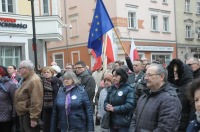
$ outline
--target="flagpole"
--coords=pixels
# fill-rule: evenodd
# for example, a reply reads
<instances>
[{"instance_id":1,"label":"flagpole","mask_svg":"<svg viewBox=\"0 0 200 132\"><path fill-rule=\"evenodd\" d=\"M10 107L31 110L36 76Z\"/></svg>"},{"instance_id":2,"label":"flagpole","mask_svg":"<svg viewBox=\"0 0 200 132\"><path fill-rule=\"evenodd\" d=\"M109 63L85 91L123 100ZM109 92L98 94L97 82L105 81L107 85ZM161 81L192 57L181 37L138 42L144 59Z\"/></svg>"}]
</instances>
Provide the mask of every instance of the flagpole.
<instances>
[{"instance_id":1,"label":"flagpole","mask_svg":"<svg viewBox=\"0 0 200 132\"><path fill-rule=\"evenodd\" d=\"M125 49L117 33L115 28L114 26L114 30L117 37L125 53L126 55L127 53Z\"/></svg>"},{"instance_id":2,"label":"flagpole","mask_svg":"<svg viewBox=\"0 0 200 132\"><path fill-rule=\"evenodd\" d=\"M107 59L106 55L107 43L107 32L104 36L105 38L104 42L104 46L103 50L104 48L103 59L103 72L104 74L107 70Z\"/></svg>"}]
</instances>

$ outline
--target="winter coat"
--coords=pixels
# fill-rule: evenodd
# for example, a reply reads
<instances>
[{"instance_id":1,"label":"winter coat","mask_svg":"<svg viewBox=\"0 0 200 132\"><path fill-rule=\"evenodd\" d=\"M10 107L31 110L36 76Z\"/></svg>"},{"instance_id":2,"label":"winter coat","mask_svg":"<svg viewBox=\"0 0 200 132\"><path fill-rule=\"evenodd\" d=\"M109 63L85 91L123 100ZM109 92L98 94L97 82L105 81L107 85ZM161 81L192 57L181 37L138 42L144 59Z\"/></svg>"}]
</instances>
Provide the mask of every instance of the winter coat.
<instances>
[{"instance_id":1,"label":"winter coat","mask_svg":"<svg viewBox=\"0 0 200 132\"><path fill-rule=\"evenodd\" d=\"M93 111L92 110L91 104L89 100L88 96L86 92L82 86L78 85L79 86L76 86L69 91L71 99L70 110L69 114L66 114L65 104L66 98L66 89L64 86L59 89L57 97L56 97L53 109L52 116L50 132L55 132L57 127L61 128L61 132L76 131L83 132L90 131L94 131Z\"/></svg>"},{"instance_id":2,"label":"winter coat","mask_svg":"<svg viewBox=\"0 0 200 132\"><path fill-rule=\"evenodd\" d=\"M194 109L191 104L188 98L187 97L187 91L188 87L191 83L193 79L193 73L190 67L191 66L189 66L178 59L175 59L171 61L167 68L168 72L168 80L173 86L177 88L178 96L181 102L182 106L181 118L180 122L179 131L186 131L186 129L189 123L190 117L190 116L194 115L194 112L196 111L191 111ZM179 78L178 80L174 80L174 72L173 67L174 69L174 65L177 65L177 73Z\"/></svg>"},{"instance_id":3,"label":"winter coat","mask_svg":"<svg viewBox=\"0 0 200 132\"><path fill-rule=\"evenodd\" d=\"M188 127L187 128L186 132L199 132L200 128L200 124L196 119L192 121L191 121Z\"/></svg>"},{"instance_id":4,"label":"winter coat","mask_svg":"<svg viewBox=\"0 0 200 132\"><path fill-rule=\"evenodd\" d=\"M30 71L29 76L28 74L27 78L24 78L24 80L21 86L16 91L14 97L14 103L16 111L19 117L20 116L24 115L28 113L30 114L30 116L31 120L36 121L40 118L41 110L42 112L43 100L43 91L41 79L39 77L34 71Z\"/></svg>"},{"instance_id":5,"label":"winter coat","mask_svg":"<svg viewBox=\"0 0 200 132\"><path fill-rule=\"evenodd\" d=\"M11 79L6 76L5 76L1 78L0 77L0 82L3 86L2 88L0 85L0 122L4 122L11 121L16 114L14 108L13 97L14 99L14 94L17 88L16 84L14 82L13 83Z\"/></svg>"},{"instance_id":6,"label":"winter coat","mask_svg":"<svg viewBox=\"0 0 200 132\"><path fill-rule=\"evenodd\" d=\"M100 93L99 99L98 102L98 113L101 118L103 118L103 116L106 112L104 109L104 102L107 96L107 88L103 88Z\"/></svg>"},{"instance_id":7,"label":"winter coat","mask_svg":"<svg viewBox=\"0 0 200 132\"><path fill-rule=\"evenodd\" d=\"M114 110L115 111L111 112L111 127L125 127L129 128L131 119L132 117L132 113L134 106L135 108L134 99L133 88L129 85L125 83L118 88L117 89L114 85L109 88L108 89L108 94L105 100L104 105L104 110L106 110L106 106L107 104L111 104L114 108Z\"/></svg>"},{"instance_id":8,"label":"winter coat","mask_svg":"<svg viewBox=\"0 0 200 132\"><path fill-rule=\"evenodd\" d=\"M181 111L181 104L176 92L175 89L168 84L164 84L160 89L155 92L150 92L150 89L145 90L145 94L144 94L139 98L135 112L134 112L130 127L130 132L176 132L178 128Z\"/></svg>"},{"instance_id":9,"label":"winter coat","mask_svg":"<svg viewBox=\"0 0 200 132\"><path fill-rule=\"evenodd\" d=\"M93 102L93 99L95 95L95 91L96 85L94 78L91 76L87 70L85 70L85 71L78 75L77 76L81 82L82 85L84 85L86 91L91 102Z\"/></svg>"},{"instance_id":10,"label":"winter coat","mask_svg":"<svg viewBox=\"0 0 200 132\"><path fill-rule=\"evenodd\" d=\"M193 71L193 75L194 79L199 78L200 78L200 68L199 68L195 71Z\"/></svg>"}]
</instances>

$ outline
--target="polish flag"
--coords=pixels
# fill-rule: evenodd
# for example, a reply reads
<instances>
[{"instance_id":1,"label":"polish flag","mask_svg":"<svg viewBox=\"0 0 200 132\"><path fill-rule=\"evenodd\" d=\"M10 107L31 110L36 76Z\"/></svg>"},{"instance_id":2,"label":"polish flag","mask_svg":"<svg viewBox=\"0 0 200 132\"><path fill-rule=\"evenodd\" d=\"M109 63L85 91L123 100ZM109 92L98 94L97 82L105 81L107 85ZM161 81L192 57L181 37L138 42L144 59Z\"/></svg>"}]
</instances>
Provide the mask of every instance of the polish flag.
<instances>
[{"instance_id":1,"label":"polish flag","mask_svg":"<svg viewBox=\"0 0 200 132\"><path fill-rule=\"evenodd\" d=\"M138 51L137 50L133 39L132 39L130 51L130 58L133 64L133 61L137 60L138 59L139 59Z\"/></svg>"},{"instance_id":2,"label":"polish flag","mask_svg":"<svg viewBox=\"0 0 200 132\"><path fill-rule=\"evenodd\" d=\"M102 66L102 60L101 56L97 57L96 56L96 55L93 49L91 52L91 53L95 60L94 67L93 65L92 71L94 71L99 70Z\"/></svg>"},{"instance_id":3,"label":"polish flag","mask_svg":"<svg viewBox=\"0 0 200 132\"><path fill-rule=\"evenodd\" d=\"M112 30L109 30L107 33L106 38L107 36L107 45L106 49L107 63L108 64L111 62L115 62L117 60L117 56L118 48L116 44L115 42L114 44L114 38Z\"/></svg>"}]
</instances>

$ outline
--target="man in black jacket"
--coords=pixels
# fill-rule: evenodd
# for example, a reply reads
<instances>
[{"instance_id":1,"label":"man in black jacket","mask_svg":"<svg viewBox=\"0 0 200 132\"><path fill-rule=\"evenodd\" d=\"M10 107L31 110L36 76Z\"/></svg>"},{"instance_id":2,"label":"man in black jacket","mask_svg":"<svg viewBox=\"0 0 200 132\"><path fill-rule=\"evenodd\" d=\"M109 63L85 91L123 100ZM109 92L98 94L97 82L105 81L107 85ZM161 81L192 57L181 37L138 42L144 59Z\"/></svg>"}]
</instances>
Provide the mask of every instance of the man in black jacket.
<instances>
[{"instance_id":1,"label":"man in black jacket","mask_svg":"<svg viewBox=\"0 0 200 132\"><path fill-rule=\"evenodd\" d=\"M191 68L193 72L193 76L195 78L193 79L198 78L200 77L200 67L199 60L197 58L193 57L189 58L187 61L186 59L186 64L188 64Z\"/></svg>"},{"instance_id":2,"label":"man in black jacket","mask_svg":"<svg viewBox=\"0 0 200 132\"><path fill-rule=\"evenodd\" d=\"M94 78L90 75L88 69L87 70L86 65L83 61L79 61L75 64L75 68L74 66L76 74L82 85L84 85L86 91L92 104L95 93L95 89L96 85Z\"/></svg>"}]
</instances>

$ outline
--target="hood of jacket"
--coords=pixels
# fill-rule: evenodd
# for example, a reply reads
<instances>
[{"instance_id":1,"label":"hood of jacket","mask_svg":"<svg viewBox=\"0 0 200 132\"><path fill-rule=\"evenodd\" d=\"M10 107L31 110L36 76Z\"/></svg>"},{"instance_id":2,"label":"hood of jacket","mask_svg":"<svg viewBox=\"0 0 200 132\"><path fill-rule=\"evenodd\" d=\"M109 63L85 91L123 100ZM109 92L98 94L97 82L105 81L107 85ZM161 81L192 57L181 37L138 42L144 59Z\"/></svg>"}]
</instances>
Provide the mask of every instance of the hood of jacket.
<instances>
[{"instance_id":1,"label":"hood of jacket","mask_svg":"<svg viewBox=\"0 0 200 132\"><path fill-rule=\"evenodd\" d=\"M179 59L173 59L170 63L167 68L168 72L168 81L173 84L177 86L181 86L186 84L192 81L193 79L193 74L192 70L189 65L188 65L184 63ZM174 80L174 68L175 64L177 66L177 70L178 78L179 78L178 80Z\"/></svg>"}]
</instances>

